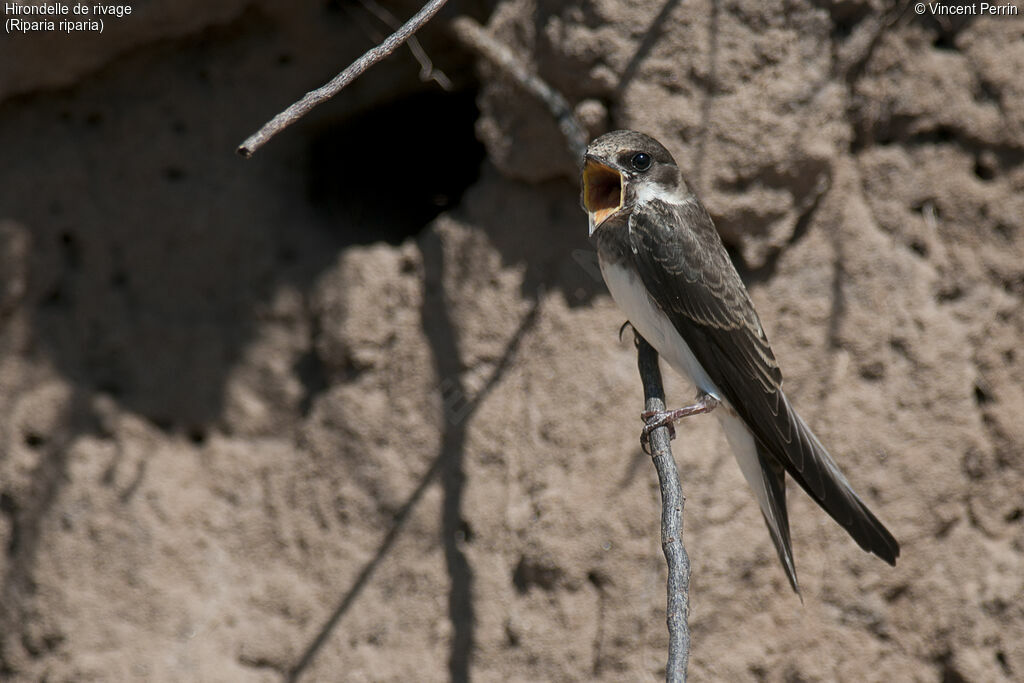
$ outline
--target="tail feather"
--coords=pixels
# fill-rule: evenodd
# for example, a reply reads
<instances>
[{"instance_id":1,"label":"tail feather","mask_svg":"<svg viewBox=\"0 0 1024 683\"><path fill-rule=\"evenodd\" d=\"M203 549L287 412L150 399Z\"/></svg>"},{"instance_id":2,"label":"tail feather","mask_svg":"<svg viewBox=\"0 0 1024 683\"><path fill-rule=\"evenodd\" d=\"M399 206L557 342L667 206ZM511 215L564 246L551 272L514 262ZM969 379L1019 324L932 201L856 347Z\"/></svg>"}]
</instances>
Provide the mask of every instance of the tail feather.
<instances>
[{"instance_id":1,"label":"tail feather","mask_svg":"<svg viewBox=\"0 0 1024 683\"><path fill-rule=\"evenodd\" d=\"M781 563L793 590L800 596L800 592L791 545L789 524L785 496L785 469L756 440L750 431L727 404L716 412L743 475L755 496Z\"/></svg>"},{"instance_id":2,"label":"tail feather","mask_svg":"<svg viewBox=\"0 0 1024 683\"><path fill-rule=\"evenodd\" d=\"M785 400L785 406L797 428L798 436L794 443L803 442L810 447L812 465L801 472L792 467L786 469L794 479L834 520L841 525L863 550L872 553L894 567L900 552L899 544L890 532L859 497L822 444ZM818 478L817 486L811 484L807 477Z\"/></svg>"},{"instance_id":3,"label":"tail feather","mask_svg":"<svg viewBox=\"0 0 1024 683\"><path fill-rule=\"evenodd\" d=\"M758 459L762 472L762 482L765 488L768 511L761 510L778 556L792 588L802 601L802 595L799 587L792 550L786 502L785 470L759 446L757 450Z\"/></svg>"}]
</instances>

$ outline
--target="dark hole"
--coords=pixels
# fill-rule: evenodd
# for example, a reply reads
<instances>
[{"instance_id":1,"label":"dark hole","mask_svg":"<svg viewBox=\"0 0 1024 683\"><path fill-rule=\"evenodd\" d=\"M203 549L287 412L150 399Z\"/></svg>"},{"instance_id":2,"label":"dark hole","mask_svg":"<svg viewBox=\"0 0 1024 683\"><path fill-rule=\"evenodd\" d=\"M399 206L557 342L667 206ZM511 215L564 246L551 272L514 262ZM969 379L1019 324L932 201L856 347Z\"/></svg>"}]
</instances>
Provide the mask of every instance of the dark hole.
<instances>
[{"instance_id":1,"label":"dark hole","mask_svg":"<svg viewBox=\"0 0 1024 683\"><path fill-rule=\"evenodd\" d=\"M982 77L978 82L976 98L982 101L999 103L1000 99L1000 89Z\"/></svg>"},{"instance_id":2,"label":"dark hole","mask_svg":"<svg viewBox=\"0 0 1024 683\"><path fill-rule=\"evenodd\" d=\"M25 445L33 449L42 446L46 440L44 436L34 432L25 433L24 441Z\"/></svg>"},{"instance_id":3,"label":"dark hole","mask_svg":"<svg viewBox=\"0 0 1024 683\"><path fill-rule=\"evenodd\" d=\"M193 444L198 445L204 444L207 438L205 430L200 427L191 427L188 432L188 438Z\"/></svg>"},{"instance_id":4,"label":"dark hole","mask_svg":"<svg viewBox=\"0 0 1024 683\"><path fill-rule=\"evenodd\" d=\"M995 655L995 659L1002 669L1004 673L1008 676L1011 674L1011 669L1008 663L1007 658L1004 652L1000 651L996 651Z\"/></svg>"},{"instance_id":5,"label":"dark hole","mask_svg":"<svg viewBox=\"0 0 1024 683\"><path fill-rule=\"evenodd\" d=\"M947 651L936 658L940 667L941 683L967 683L967 679L955 668L952 652Z\"/></svg>"},{"instance_id":6,"label":"dark hole","mask_svg":"<svg viewBox=\"0 0 1024 683\"><path fill-rule=\"evenodd\" d=\"M956 50L955 39L955 35L945 32L937 34L932 43L934 48L945 50Z\"/></svg>"},{"instance_id":7,"label":"dark hole","mask_svg":"<svg viewBox=\"0 0 1024 683\"><path fill-rule=\"evenodd\" d=\"M525 557L521 557L514 570L512 580L513 585L520 594L525 594L531 587L536 586L544 590L552 590L562 575L560 568L546 563L534 561Z\"/></svg>"},{"instance_id":8,"label":"dark hole","mask_svg":"<svg viewBox=\"0 0 1024 683\"><path fill-rule=\"evenodd\" d=\"M886 370L884 363L880 361L874 361L862 365L859 369L859 373L862 378L868 381L878 381L884 379Z\"/></svg>"},{"instance_id":9,"label":"dark hole","mask_svg":"<svg viewBox=\"0 0 1024 683\"><path fill-rule=\"evenodd\" d=\"M1024 276L1019 276L1004 277L1002 281L1003 288L1008 292L1014 295L1019 295L1024 293Z\"/></svg>"},{"instance_id":10,"label":"dark hole","mask_svg":"<svg viewBox=\"0 0 1024 683\"><path fill-rule=\"evenodd\" d=\"M833 27L833 37L837 39L842 40L850 36L854 28L857 24L857 20L847 19L835 21Z\"/></svg>"},{"instance_id":11,"label":"dark hole","mask_svg":"<svg viewBox=\"0 0 1024 683\"><path fill-rule=\"evenodd\" d=\"M459 523L457 532L465 543L472 543L474 536L471 525L467 521L463 520Z\"/></svg>"},{"instance_id":12,"label":"dark hole","mask_svg":"<svg viewBox=\"0 0 1024 683\"><path fill-rule=\"evenodd\" d=\"M980 180L989 181L995 177L995 170L992 165L980 159L976 159L974 167L974 173Z\"/></svg>"},{"instance_id":13,"label":"dark hole","mask_svg":"<svg viewBox=\"0 0 1024 683\"><path fill-rule=\"evenodd\" d=\"M1010 523L1020 521L1024 515L1024 509L1018 507L1010 511L1004 518L1006 522Z\"/></svg>"},{"instance_id":14,"label":"dark hole","mask_svg":"<svg viewBox=\"0 0 1024 683\"><path fill-rule=\"evenodd\" d=\"M888 602L894 602L906 594L909 589L908 584L900 584L888 590L884 594L884 599Z\"/></svg>"},{"instance_id":15,"label":"dark hole","mask_svg":"<svg viewBox=\"0 0 1024 683\"><path fill-rule=\"evenodd\" d=\"M303 385L304 390L300 404L300 411L303 416L308 416L315 399L329 386L326 369L320 356L313 349L299 357L293 368Z\"/></svg>"},{"instance_id":16,"label":"dark hole","mask_svg":"<svg viewBox=\"0 0 1024 683\"><path fill-rule=\"evenodd\" d=\"M1011 240L1015 233L1015 229L1008 224L1000 222L995 225L995 230L1004 240Z\"/></svg>"},{"instance_id":17,"label":"dark hole","mask_svg":"<svg viewBox=\"0 0 1024 683\"><path fill-rule=\"evenodd\" d=\"M926 257L928 254L928 249L926 245L922 242L916 239L909 242L909 248L917 254L922 257Z\"/></svg>"},{"instance_id":18,"label":"dark hole","mask_svg":"<svg viewBox=\"0 0 1024 683\"><path fill-rule=\"evenodd\" d=\"M938 301L946 303L961 299L964 295L964 290L958 283L950 283L941 286L937 294Z\"/></svg>"},{"instance_id":19,"label":"dark hole","mask_svg":"<svg viewBox=\"0 0 1024 683\"><path fill-rule=\"evenodd\" d=\"M529 583L527 579L527 571L525 558L521 558L519 562L513 571L512 580L513 585L520 594L525 594L529 587Z\"/></svg>"},{"instance_id":20,"label":"dark hole","mask_svg":"<svg viewBox=\"0 0 1024 683\"><path fill-rule=\"evenodd\" d=\"M979 382L974 385L973 391L975 400L977 405L982 405L990 403L993 399L990 391Z\"/></svg>"},{"instance_id":21,"label":"dark hole","mask_svg":"<svg viewBox=\"0 0 1024 683\"><path fill-rule=\"evenodd\" d=\"M0 495L0 511L9 517L11 521L10 526L10 533L6 551L9 557L14 556L18 550L21 538L21 526L17 520L18 507L14 498L5 492Z\"/></svg>"},{"instance_id":22,"label":"dark hole","mask_svg":"<svg viewBox=\"0 0 1024 683\"><path fill-rule=\"evenodd\" d=\"M966 15L951 15L935 16L926 13L915 18L926 26L934 35L932 42L933 47L942 50L957 50L956 39L959 33L968 26L973 17Z\"/></svg>"},{"instance_id":23,"label":"dark hole","mask_svg":"<svg viewBox=\"0 0 1024 683\"><path fill-rule=\"evenodd\" d=\"M473 133L478 113L473 92L448 93L432 90L403 98L354 117L314 138L310 143L309 188L311 202L326 214L346 244L362 244L383 241L396 245L417 233L443 210L458 203L463 193L479 176L485 150Z\"/></svg>"}]
</instances>

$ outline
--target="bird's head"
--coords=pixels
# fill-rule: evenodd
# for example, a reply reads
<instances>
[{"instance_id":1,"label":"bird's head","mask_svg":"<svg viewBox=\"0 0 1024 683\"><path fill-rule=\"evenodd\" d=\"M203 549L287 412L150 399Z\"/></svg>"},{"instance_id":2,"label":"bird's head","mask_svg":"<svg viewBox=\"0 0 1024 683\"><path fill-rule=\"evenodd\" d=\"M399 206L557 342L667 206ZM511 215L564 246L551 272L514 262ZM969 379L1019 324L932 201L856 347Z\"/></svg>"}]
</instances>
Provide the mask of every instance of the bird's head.
<instances>
[{"instance_id":1,"label":"bird's head","mask_svg":"<svg viewBox=\"0 0 1024 683\"><path fill-rule=\"evenodd\" d=\"M686 189L677 165L667 149L652 137L635 131L619 130L602 135L590 143L585 154L582 176L581 204L588 215L590 235L611 218L627 214L637 202L650 198L660 198L670 200Z\"/></svg>"}]
</instances>

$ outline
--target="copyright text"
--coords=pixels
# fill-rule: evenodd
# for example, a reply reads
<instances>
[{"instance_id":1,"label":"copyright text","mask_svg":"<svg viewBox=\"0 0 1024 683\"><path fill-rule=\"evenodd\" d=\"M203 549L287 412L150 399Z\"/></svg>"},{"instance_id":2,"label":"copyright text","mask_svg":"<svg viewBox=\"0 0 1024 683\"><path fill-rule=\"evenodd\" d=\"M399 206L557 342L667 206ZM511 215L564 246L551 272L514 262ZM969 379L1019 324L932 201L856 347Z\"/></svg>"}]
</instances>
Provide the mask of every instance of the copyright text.
<instances>
[{"instance_id":1,"label":"copyright text","mask_svg":"<svg viewBox=\"0 0 1024 683\"><path fill-rule=\"evenodd\" d=\"M977 15L1015 16L1020 12L1016 4L1004 4L976 3L957 5L948 5L940 3L931 3L917 2L914 8L916 14L921 15L925 14L938 15Z\"/></svg>"}]
</instances>

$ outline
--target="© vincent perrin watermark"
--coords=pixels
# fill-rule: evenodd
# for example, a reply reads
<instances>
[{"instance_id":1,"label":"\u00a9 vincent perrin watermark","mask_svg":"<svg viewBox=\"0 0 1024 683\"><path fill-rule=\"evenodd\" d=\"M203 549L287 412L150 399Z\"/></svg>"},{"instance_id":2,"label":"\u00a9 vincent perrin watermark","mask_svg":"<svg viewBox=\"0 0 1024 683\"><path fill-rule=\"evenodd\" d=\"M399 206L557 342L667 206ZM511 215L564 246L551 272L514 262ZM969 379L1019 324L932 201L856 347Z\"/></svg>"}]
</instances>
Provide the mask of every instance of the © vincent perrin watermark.
<instances>
[{"instance_id":1,"label":"\u00a9 vincent perrin watermark","mask_svg":"<svg viewBox=\"0 0 1024 683\"><path fill-rule=\"evenodd\" d=\"M976 3L957 5L949 5L941 3L931 3L917 2L914 7L915 13L919 15L927 14L936 15L973 15L1016 16L1020 13L1016 4L1004 4Z\"/></svg>"}]
</instances>

